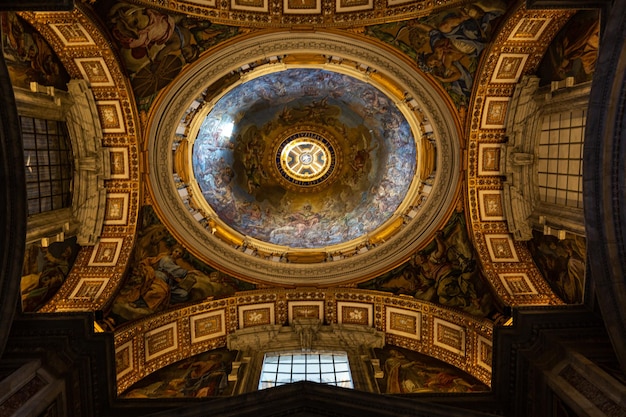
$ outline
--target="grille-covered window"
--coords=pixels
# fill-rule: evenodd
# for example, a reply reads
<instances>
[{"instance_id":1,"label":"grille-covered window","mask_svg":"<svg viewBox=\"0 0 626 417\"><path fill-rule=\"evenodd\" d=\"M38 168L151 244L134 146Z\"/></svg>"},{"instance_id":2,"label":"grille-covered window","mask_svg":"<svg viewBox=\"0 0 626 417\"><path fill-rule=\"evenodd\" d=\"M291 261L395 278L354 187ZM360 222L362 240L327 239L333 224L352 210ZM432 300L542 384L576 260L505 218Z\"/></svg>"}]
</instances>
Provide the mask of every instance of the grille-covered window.
<instances>
[{"instance_id":1,"label":"grille-covered window","mask_svg":"<svg viewBox=\"0 0 626 417\"><path fill-rule=\"evenodd\" d=\"M310 381L348 388L354 388L350 370L348 357L345 352L278 352L276 353L269 353L265 355L258 388L263 389L301 381Z\"/></svg>"},{"instance_id":2,"label":"grille-covered window","mask_svg":"<svg viewBox=\"0 0 626 417\"><path fill-rule=\"evenodd\" d=\"M72 180L73 170L71 146L65 122L20 116L21 123L26 171L28 214L32 215L71 206L72 198Z\"/></svg>"}]
</instances>

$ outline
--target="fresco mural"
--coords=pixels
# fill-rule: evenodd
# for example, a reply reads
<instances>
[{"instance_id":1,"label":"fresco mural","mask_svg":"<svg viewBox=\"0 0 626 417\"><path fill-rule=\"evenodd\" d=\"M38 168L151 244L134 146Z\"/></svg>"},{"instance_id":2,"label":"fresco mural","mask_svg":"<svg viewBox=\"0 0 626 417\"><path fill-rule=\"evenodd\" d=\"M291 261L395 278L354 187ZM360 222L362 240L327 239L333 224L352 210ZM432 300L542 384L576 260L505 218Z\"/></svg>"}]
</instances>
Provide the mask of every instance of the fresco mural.
<instances>
[{"instance_id":1,"label":"fresco mural","mask_svg":"<svg viewBox=\"0 0 626 417\"><path fill-rule=\"evenodd\" d=\"M100 1L94 6L99 16L105 16L112 37L120 49L121 56L131 79L131 83L140 109L147 109L155 95L178 75L184 66L196 60L200 54L212 46L239 33L239 28L213 24L209 21L178 14L168 14L158 10L130 3L111 1Z\"/></svg>"},{"instance_id":2,"label":"fresco mural","mask_svg":"<svg viewBox=\"0 0 626 417\"><path fill-rule=\"evenodd\" d=\"M380 361L381 367L384 371L384 378L377 380L380 392L387 394L426 393L439 393L480 392L489 391L489 387L479 381L468 374L443 362L423 354L394 346L388 345L381 349L374 349L375 354Z\"/></svg>"},{"instance_id":3,"label":"fresco mural","mask_svg":"<svg viewBox=\"0 0 626 417\"><path fill-rule=\"evenodd\" d=\"M438 232L434 240L424 249L414 254L408 262L379 277L357 285L361 288L391 292L397 295L402 294L410 295L418 299L456 308L473 315L484 317L496 312L496 307L487 282L477 266L476 256L467 233L464 212L457 210L443 229Z\"/></svg>"},{"instance_id":4,"label":"fresco mural","mask_svg":"<svg viewBox=\"0 0 626 417\"><path fill-rule=\"evenodd\" d=\"M548 84L552 81L559 81L572 76L576 83L591 81L596 65L600 36L600 26L599 11L586 10L577 12L570 20L558 33L546 52L538 69L538 75L541 79L541 84Z\"/></svg>"},{"instance_id":5,"label":"fresco mural","mask_svg":"<svg viewBox=\"0 0 626 417\"><path fill-rule=\"evenodd\" d=\"M458 108L466 108L473 86L473 79L482 52L488 42L499 17L506 11L507 3L502 0L479 0L458 8L454 8L422 18L411 20L371 26L366 28L366 34L377 38L401 50L416 62L421 70L431 75L443 85Z\"/></svg>"},{"instance_id":6,"label":"fresco mural","mask_svg":"<svg viewBox=\"0 0 626 417\"><path fill-rule=\"evenodd\" d=\"M2 32L2 49L9 71L9 75L14 86L30 89L30 82L36 82L45 86L51 86L66 91L70 77L49 44L30 24L13 12L2 12L0 16Z\"/></svg>"},{"instance_id":7,"label":"fresco mural","mask_svg":"<svg viewBox=\"0 0 626 417\"><path fill-rule=\"evenodd\" d=\"M43 247L40 243L28 245L26 249L21 282L22 308L23 312L35 312L55 295L65 280L73 265L80 248L76 241L76 236L60 242L55 242Z\"/></svg>"},{"instance_id":8,"label":"fresco mural","mask_svg":"<svg viewBox=\"0 0 626 417\"><path fill-rule=\"evenodd\" d=\"M254 285L239 280L222 273L203 264L190 254L175 240L158 219L151 206L143 206L141 214L142 218L141 227L130 266L130 271L113 302L110 311L104 321L104 325L112 329L124 322L140 318L165 309L172 305L214 298L215 299L231 296L237 291L255 289Z\"/></svg>"},{"instance_id":9,"label":"fresco mural","mask_svg":"<svg viewBox=\"0 0 626 417\"><path fill-rule=\"evenodd\" d=\"M234 382L228 382L228 375L232 368L232 363L236 356L237 352L228 350L224 348L208 351L167 366L157 371L136 383L126 390L120 397L125 398L197 398L230 395L234 386Z\"/></svg>"},{"instance_id":10,"label":"fresco mural","mask_svg":"<svg viewBox=\"0 0 626 417\"><path fill-rule=\"evenodd\" d=\"M336 244L354 239L374 230L392 215L405 196L415 172L416 158L415 142L409 124L390 99L374 86L347 75L316 69L291 69L261 76L231 90L216 103L203 122L194 143L192 160L194 175L205 199L220 218L241 233L266 242L293 247L315 248ZM314 136L321 132L335 145L332 158L337 158L338 168L331 186L307 190L299 189L292 191L273 176L277 158L272 152L289 129L312 130Z\"/></svg>"},{"instance_id":11,"label":"fresco mural","mask_svg":"<svg viewBox=\"0 0 626 417\"><path fill-rule=\"evenodd\" d=\"M543 234L533 230L533 238L528 243L528 247L535 262L553 291L566 303L575 304L582 303L584 298L585 278L586 241L584 237L577 236L560 240L553 236Z\"/></svg>"}]
</instances>

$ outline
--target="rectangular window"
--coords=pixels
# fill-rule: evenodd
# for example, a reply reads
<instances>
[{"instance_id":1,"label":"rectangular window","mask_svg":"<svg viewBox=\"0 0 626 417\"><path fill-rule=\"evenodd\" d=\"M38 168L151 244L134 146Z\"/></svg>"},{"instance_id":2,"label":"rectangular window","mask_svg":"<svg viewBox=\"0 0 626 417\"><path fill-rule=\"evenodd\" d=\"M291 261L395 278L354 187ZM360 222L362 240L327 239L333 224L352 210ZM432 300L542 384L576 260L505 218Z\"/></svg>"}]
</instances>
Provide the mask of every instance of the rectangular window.
<instances>
[{"instance_id":1,"label":"rectangular window","mask_svg":"<svg viewBox=\"0 0 626 417\"><path fill-rule=\"evenodd\" d=\"M26 170L28 214L32 215L71 206L71 186L73 174L71 147L66 126L64 122L20 116L22 132Z\"/></svg>"},{"instance_id":2,"label":"rectangular window","mask_svg":"<svg viewBox=\"0 0 626 417\"><path fill-rule=\"evenodd\" d=\"M348 388L353 388L353 382L351 376L348 357L345 352L322 353L318 352L297 353L289 352L279 352L277 353L269 353L265 355L258 387L258 390L301 381L310 381Z\"/></svg>"}]
</instances>

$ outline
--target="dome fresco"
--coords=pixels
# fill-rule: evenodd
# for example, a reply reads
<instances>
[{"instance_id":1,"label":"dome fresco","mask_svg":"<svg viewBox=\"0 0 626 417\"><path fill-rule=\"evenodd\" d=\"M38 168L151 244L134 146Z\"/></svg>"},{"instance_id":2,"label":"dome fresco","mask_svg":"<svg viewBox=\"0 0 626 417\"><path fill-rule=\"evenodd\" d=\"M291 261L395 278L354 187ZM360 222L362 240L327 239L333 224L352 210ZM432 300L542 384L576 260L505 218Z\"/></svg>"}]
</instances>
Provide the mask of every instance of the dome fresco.
<instances>
[{"instance_id":1,"label":"dome fresco","mask_svg":"<svg viewBox=\"0 0 626 417\"><path fill-rule=\"evenodd\" d=\"M319 248L348 242L375 230L392 216L407 194L416 170L416 145L409 123L390 98L373 85L346 74L313 68L292 68L256 77L231 89L197 117L204 117L190 136L193 141L192 160L193 174L204 198L214 213L229 226L242 234L271 244L296 248Z\"/></svg>"}]
</instances>

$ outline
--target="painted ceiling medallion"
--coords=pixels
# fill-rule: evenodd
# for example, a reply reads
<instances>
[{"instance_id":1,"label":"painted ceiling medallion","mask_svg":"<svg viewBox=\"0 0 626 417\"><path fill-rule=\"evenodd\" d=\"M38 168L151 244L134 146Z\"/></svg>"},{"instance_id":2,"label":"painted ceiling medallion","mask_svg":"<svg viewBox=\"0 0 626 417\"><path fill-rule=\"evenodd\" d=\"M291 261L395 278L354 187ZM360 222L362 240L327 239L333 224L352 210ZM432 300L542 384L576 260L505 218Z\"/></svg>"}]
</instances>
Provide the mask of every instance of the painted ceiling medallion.
<instances>
[{"instance_id":1,"label":"painted ceiling medallion","mask_svg":"<svg viewBox=\"0 0 626 417\"><path fill-rule=\"evenodd\" d=\"M282 142L276 152L276 167L283 178L288 181L298 186L306 187L319 184L325 181L334 172L335 162L336 162L334 149L331 143L324 137L314 132L301 132L291 135Z\"/></svg>"}]
</instances>

